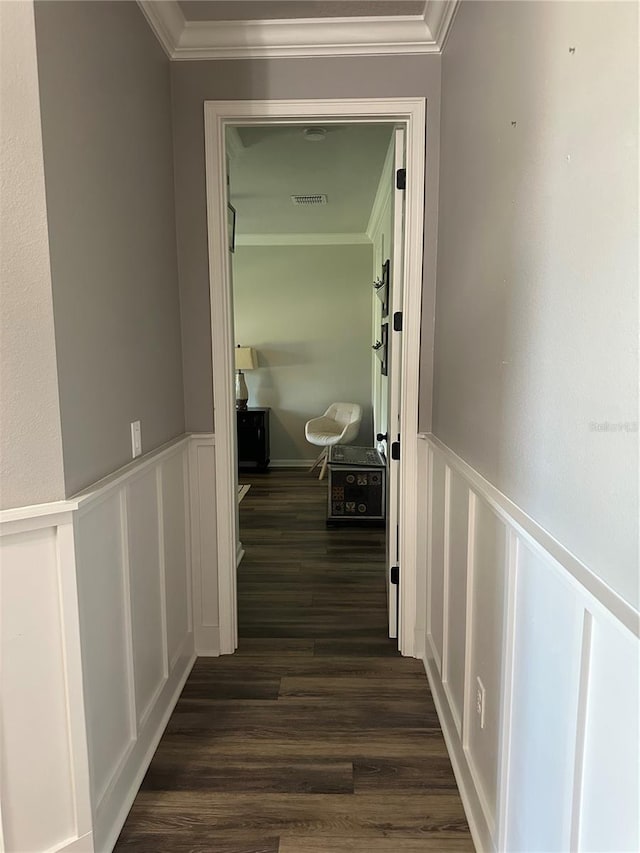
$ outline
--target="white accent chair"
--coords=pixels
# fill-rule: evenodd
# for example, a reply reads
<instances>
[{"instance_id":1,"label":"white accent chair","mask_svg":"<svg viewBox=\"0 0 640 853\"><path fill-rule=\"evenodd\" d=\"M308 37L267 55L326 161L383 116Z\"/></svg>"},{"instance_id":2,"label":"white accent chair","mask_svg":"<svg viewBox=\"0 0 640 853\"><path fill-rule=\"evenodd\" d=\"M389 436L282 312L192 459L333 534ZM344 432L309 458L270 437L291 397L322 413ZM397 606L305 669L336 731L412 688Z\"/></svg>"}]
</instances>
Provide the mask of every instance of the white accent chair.
<instances>
[{"instance_id":1,"label":"white accent chair","mask_svg":"<svg viewBox=\"0 0 640 853\"><path fill-rule=\"evenodd\" d=\"M330 445L347 444L357 437L362 419L362 410L360 405L353 403L338 402L330 405L322 416L309 420L305 426L305 439L310 443L324 448L309 471L313 470L322 463L319 479L323 479L326 472Z\"/></svg>"}]
</instances>

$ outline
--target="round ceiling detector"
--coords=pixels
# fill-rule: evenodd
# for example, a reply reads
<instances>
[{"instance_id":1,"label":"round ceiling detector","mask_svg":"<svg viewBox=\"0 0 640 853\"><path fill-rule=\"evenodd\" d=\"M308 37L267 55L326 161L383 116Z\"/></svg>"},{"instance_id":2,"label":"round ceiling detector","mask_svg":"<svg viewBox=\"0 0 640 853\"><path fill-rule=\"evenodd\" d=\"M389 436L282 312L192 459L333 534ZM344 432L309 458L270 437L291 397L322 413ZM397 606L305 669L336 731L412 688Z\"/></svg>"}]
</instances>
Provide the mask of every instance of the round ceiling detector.
<instances>
[{"instance_id":1,"label":"round ceiling detector","mask_svg":"<svg viewBox=\"0 0 640 853\"><path fill-rule=\"evenodd\" d=\"M324 141L327 132L325 128L319 127L309 127L304 130L303 135L306 141L311 142L320 142Z\"/></svg>"}]
</instances>

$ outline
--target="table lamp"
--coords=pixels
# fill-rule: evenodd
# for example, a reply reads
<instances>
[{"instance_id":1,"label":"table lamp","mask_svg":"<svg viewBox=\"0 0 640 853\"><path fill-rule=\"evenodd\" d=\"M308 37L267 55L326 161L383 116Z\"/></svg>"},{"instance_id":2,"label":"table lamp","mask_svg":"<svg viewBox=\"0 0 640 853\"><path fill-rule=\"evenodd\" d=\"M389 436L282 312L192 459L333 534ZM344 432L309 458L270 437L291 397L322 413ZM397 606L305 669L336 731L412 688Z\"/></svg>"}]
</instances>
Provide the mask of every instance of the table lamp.
<instances>
[{"instance_id":1,"label":"table lamp","mask_svg":"<svg viewBox=\"0 0 640 853\"><path fill-rule=\"evenodd\" d=\"M255 355L253 348L238 345L235 349L236 386L236 410L246 410L248 402L248 391L245 379L243 374L245 370L251 370L257 367Z\"/></svg>"}]
</instances>

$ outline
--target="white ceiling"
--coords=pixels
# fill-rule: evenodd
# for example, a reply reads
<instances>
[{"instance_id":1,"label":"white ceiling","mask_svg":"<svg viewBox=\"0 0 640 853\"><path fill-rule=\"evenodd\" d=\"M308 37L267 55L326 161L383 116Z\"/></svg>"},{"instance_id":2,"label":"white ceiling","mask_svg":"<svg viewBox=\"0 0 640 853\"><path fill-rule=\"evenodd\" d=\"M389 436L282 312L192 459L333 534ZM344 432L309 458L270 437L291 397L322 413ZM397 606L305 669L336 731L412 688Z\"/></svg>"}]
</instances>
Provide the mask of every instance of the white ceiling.
<instances>
[{"instance_id":1,"label":"white ceiling","mask_svg":"<svg viewBox=\"0 0 640 853\"><path fill-rule=\"evenodd\" d=\"M178 0L186 21L236 21L313 18L424 15L425 0Z\"/></svg>"},{"instance_id":2,"label":"white ceiling","mask_svg":"<svg viewBox=\"0 0 640 853\"><path fill-rule=\"evenodd\" d=\"M301 126L238 128L243 147L230 159L230 198L237 212L236 231L238 235L293 234L361 234L366 231L391 136L390 125L346 125L328 127L324 142L312 143L305 140ZM289 197L295 194L327 194L328 205L306 207L295 206Z\"/></svg>"}]
</instances>

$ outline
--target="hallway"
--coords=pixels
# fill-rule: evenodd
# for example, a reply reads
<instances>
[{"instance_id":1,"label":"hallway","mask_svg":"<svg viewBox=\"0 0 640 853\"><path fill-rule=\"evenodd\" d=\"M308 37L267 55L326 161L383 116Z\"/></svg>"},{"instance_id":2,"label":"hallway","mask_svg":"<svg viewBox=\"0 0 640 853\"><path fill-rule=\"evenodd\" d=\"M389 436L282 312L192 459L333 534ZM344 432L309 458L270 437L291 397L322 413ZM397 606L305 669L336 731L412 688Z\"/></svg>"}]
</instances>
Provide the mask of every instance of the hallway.
<instances>
[{"instance_id":1,"label":"hallway","mask_svg":"<svg viewBox=\"0 0 640 853\"><path fill-rule=\"evenodd\" d=\"M416 853L474 850L421 662L400 657L387 637L383 531L324 528L326 484L301 471L274 471L266 475L240 476L251 488L241 504L241 537L246 553L239 570L239 650L235 656L197 659L116 846L117 851L224 853Z\"/></svg>"},{"instance_id":2,"label":"hallway","mask_svg":"<svg viewBox=\"0 0 640 853\"><path fill-rule=\"evenodd\" d=\"M202 0L0 1L1 266L0 285L0 844L7 853L146 851L156 853L364 853L432 851L640 851L640 463L638 315L640 28L638 3L439 0ZM402 658L387 637L385 570L380 531L325 530L325 484L294 466L308 457L303 425L333 400L373 406L375 424L362 437L399 431L406 535L402 537L402 648L420 659ZM257 367L247 378L251 401L272 411L269 452L276 470L256 478L241 506L245 554L235 587L234 380L236 342L253 351ZM345 126L366 130L387 120L410 129L402 158L372 156L362 146L347 160L334 149ZM265 193L249 175L241 187L234 176L288 125L293 149L281 172L257 166ZM402 349L401 418L383 411L385 350ZM385 283L405 278L401 305L384 304ZM297 156L315 159L304 181L296 176ZM355 174L368 162L367 177L356 193ZM403 230L406 252L391 250Z\"/></svg>"}]
</instances>

